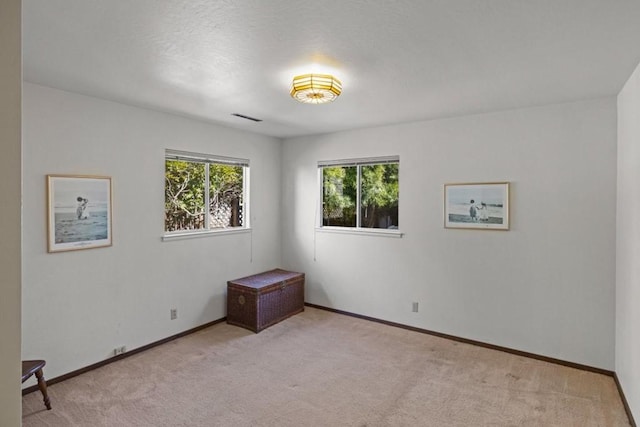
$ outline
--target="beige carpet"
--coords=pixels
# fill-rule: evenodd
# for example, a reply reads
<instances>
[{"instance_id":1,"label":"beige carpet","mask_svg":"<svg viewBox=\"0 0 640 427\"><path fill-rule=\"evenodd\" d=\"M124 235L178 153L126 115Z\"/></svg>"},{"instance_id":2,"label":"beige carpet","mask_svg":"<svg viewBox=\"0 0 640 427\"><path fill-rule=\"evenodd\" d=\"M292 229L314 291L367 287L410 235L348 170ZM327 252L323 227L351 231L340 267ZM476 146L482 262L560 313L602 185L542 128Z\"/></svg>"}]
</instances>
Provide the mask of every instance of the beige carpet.
<instances>
[{"instance_id":1,"label":"beige carpet","mask_svg":"<svg viewBox=\"0 0 640 427\"><path fill-rule=\"evenodd\" d=\"M452 341L311 308L304 312L256 334L238 327L220 324L49 387L53 410L45 411L39 391L23 397L23 426L379 426L629 426L614 380L609 377Z\"/></svg>"}]
</instances>

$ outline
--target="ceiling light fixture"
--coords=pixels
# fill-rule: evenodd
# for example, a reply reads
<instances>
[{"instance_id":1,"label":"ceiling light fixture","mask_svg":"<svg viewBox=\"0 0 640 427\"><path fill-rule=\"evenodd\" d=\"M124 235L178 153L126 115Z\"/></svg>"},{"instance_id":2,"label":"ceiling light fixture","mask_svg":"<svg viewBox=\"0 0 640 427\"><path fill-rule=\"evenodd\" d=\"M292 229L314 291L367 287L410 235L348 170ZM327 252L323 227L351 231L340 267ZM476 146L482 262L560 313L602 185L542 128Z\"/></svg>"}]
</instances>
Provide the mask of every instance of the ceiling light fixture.
<instances>
[{"instance_id":1,"label":"ceiling light fixture","mask_svg":"<svg viewBox=\"0 0 640 427\"><path fill-rule=\"evenodd\" d=\"M338 79L331 75L325 74L305 74L294 77L290 94L293 98L300 102L305 103L320 104L333 101L341 94L342 88L342 83Z\"/></svg>"}]
</instances>

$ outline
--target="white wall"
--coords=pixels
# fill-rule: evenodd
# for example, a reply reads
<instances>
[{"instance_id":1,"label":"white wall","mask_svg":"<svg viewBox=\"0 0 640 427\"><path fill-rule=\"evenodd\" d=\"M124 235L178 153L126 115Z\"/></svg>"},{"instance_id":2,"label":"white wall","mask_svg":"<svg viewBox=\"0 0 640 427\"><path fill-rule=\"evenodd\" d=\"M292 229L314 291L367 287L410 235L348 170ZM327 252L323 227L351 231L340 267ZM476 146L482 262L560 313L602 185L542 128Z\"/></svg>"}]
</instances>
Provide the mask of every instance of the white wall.
<instances>
[{"instance_id":1,"label":"white wall","mask_svg":"<svg viewBox=\"0 0 640 427\"><path fill-rule=\"evenodd\" d=\"M23 328L23 358L39 357L47 360L46 376L55 377L110 357L114 348L122 345L133 349L222 317L226 315L226 280L276 267L281 264L280 195L281 140L30 84L24 83L24 131ZM251 233L247 233L162 242L164 226L164 153L167 148L250 159L251 169ZM46 174L103 174L112 177L113 203L113 247L48 254L46 244ZM178 308L178 320L170 321L171 307Z\"/></svg>"},{"instance_id":2,"label":"white wall","mask_svg":"<svg viewBox=\"0 0 640 427\"><path fill-rule=\"evenodd\" d=\"M618 169L617 192L617 242L616 251L617 255L616 276L616 352L615 369L630 407L636 419L640 416L640 264L637 259L640 254L640 227L638 223L640 210L640 65L632 75L618 96Z\"/></svg>"},{"instance_id":3,"label":"white wall","mask_svg":"<svg viewBox=\"0 0 640 427\"><path fill-rule=\"evenodd\" d=\"M21 317L21 133L21 2L17 0L3 0L0 4L0 71L0 139L3 153L0 157L0 197L3 202L0 231L0 308L0 426L21 426L20 375Z\"/></svg>"},{"instance_id":4,"label":"white wall","mask_svg":"<svg viewBox=\"0 0 640 427\"><path fill-rule=\"evenodd\" d=\"M283 260L285 267L307 273L307 302L605 369L614 368L614 327L616 168L616 106L614 97L603 99L449 119L405 124L285 140L283 147ZM314 233L318 192L317 161L381 155L400 155L400 230L407 234L401 239L342 234ZM443 228L443 183L491 181L511 181L511 231L452 230ZM411 313L412 301L420 302L420 313Z\"/></svg>"}]
</instances>

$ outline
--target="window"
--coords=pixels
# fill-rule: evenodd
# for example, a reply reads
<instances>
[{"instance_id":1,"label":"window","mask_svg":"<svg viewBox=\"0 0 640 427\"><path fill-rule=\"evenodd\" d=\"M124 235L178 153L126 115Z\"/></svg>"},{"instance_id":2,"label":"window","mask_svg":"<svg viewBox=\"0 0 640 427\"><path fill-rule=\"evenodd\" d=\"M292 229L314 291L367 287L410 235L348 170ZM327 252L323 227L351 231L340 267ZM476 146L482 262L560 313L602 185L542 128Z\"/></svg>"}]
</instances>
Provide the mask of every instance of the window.
<instances>
[{"instance_id":1,"label":"window","mask_svg":"<svg viewBox=\"0 0 640 427\"><path fill-rule=\"evenodd\" d=\"M380 158L319 162L322 197L321 203L322 213L322 226L362 228L398 229L399 171L399 156Z\"/></svg>"},{"instance_id":2,"label":"window","mask_svg":"<svg viewBox=\"0 0 640 427\"><path fill-rule=\"evenodd\" d=\"M167 150L165 156L165 232L188 232L209 231L248 228L248 193L249 161L247 160Z\"/></svg>"}]
</instances>

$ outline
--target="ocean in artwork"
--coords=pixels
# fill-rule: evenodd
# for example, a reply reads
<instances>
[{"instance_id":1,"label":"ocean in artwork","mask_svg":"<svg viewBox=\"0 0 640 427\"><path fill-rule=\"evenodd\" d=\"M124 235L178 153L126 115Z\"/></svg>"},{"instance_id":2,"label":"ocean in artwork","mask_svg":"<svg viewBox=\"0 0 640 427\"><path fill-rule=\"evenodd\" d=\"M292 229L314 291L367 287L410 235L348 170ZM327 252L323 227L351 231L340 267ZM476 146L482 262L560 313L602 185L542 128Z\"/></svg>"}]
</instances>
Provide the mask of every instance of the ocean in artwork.
<instances>
[{"instance_id":1,"label":"ocean in artwork","mask_svg":"<svg viewBox=\"0 0 640 427\"><path fill-rule=\"evenodd\" d=\"M106 204L97 204L93 206L89 205L82 219L78 219L75 207L56 207L55 212L55 244L65 243L88 242L108 239L108 210Z\"/></svg>"}]
</instances>

